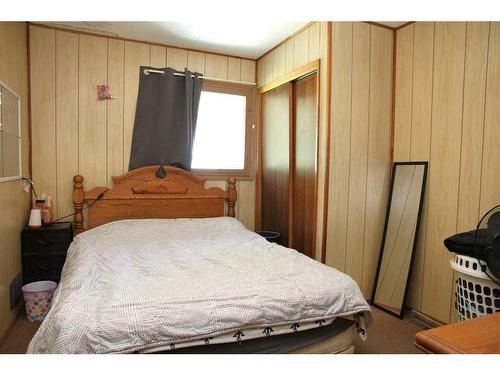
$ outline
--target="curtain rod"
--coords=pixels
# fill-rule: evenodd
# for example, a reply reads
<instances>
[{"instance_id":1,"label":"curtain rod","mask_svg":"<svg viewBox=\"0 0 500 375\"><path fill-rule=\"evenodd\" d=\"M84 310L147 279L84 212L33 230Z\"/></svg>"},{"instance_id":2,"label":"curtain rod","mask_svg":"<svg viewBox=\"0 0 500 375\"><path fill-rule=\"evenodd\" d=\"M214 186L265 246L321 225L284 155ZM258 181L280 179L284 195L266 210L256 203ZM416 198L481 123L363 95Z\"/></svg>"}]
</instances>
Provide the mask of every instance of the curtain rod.
<instances>
[{"instance_id":1,"label":"curtain rod","mask_svg":"<svg viewBox=\"0 0 500 375\"><path fill-rule=\"evenodd\" d=\"M213 81L224 82L240 84L255 86L256 86L256 83L244 82L239 81L222 79L205 77L203 76L199 76L199 79L201 79ZM162 74L166 73L164 71L145 68L143 72L145 75L149 75L151 73ZM179 76L185 76L185 74L183 73L174 72L174 75ZM195 75L191 75L192 79Z\"/></svg>"}]
</instances>

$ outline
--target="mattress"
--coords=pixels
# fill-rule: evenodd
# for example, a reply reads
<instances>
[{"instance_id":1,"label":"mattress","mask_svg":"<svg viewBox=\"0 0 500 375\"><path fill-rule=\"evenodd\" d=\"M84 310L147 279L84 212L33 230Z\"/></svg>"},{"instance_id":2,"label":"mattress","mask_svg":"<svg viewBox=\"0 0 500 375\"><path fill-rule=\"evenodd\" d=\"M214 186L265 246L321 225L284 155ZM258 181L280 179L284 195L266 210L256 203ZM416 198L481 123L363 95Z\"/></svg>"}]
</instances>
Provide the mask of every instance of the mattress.
<instances>
[{"instance_id":1,"label":"mattress","mask_svg":"<svg viewBox=\"0 0 500 375\"><path fill-rule=\"evenodd\" d=\"M324 326L330 325L334 320L334 319L323 320L321 319L313 322L301 323L295 322L286 324L270 325L258 327L242 329L235 332L232 331L224 334L183 342L177 344L172 343L163 347L156 347L152 349L141 350L141 353L147 353L159 351L175 350L188 347L193 347L203 345L215 345L229 343L235 343L239 345L245 341L252 340L265 337L272 338L279 336L310 330Z\"/></svg>"},{"instance_id":2,"label":"mattress","mask_svg":"<svg viewBox=\"0 0 500 375\"><path fill-rule=\"evenodd\" d=\"M235 342L222 343L209 345L205 343L182 348L168 349L156 352L167 354L276 354L295 353L299 354L312 353L318 354L325 353L337 353L342 352L351 347L357 331L354 326L354 322L350 320L340 318L327 325L313 327L290 333L268 336Z\"/></svg>"},{"instance_id":3,"label":"mattress","mask_svg":"<svg viewBox=\"0 0 500 375\"><path fill-rule=\"evenodd\" d=\"M59 286L54 296L51 309L28 347L28 353L114 353L147 352L199 342L226 335L238 340L238 333L258 328L313 324L342 317L369 316L369 307L356 284L349 276L309 258L296 251L268 242L260 236L248 230L236 219L226 217L205 219L160 219L126 220L110 223L79 234L70 246Z\"/></svg>"}]
</instances>

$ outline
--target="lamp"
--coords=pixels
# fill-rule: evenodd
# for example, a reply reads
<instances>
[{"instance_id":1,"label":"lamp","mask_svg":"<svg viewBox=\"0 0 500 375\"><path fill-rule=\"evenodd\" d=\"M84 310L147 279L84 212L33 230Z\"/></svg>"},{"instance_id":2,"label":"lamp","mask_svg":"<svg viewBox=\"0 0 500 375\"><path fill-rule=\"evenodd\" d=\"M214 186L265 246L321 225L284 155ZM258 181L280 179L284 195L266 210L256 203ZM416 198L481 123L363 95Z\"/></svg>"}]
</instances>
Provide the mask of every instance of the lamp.
<instances>
[{"instance_id":1,"label":"lamp","mask_svg":"<svg viewBox=\"0 0 500 375\"><path fill-rule=\"evenodd\" d=\"M38 196L36 193L33 182L28 178L24 177L22 177L21 180L21 188L26 192L30 192L30 189L38 200Z\"/></svg>"},{"instance_id":2,"label":"lamp","mask_svg":"<svg viewBox=\"0 0 500 375\"><path fill-rule=\"evenodd\" d=\"M32 206L28 225L33 228L39 227L43 224L48 226L52 220L52 200L50 196L43 194L39 197L36 192L33 182L29 178L23 177L21 179L21 188L26 192L32 192L35 197L35 202Z\"/></svg>"}]
</instances>

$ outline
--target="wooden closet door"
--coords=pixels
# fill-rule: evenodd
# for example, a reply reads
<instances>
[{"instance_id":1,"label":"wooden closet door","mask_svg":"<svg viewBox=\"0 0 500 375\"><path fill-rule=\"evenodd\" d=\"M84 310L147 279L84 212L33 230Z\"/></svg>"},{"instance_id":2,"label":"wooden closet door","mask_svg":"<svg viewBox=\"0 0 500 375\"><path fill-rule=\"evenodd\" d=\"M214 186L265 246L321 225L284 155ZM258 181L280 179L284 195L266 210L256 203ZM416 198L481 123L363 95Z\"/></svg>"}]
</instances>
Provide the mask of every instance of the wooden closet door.
<instances>
[{"instance_id":1,"label":"wooden closet door","mask_svg":"<svg viewBox=\"0 0 500 375\"><path fill-rule=\"evenodd\" d=\"M314 253L316 226L316 187L317 165L317 76L314 74L294 82L293 92L294 106L293 148L292 177L292 215L291 246L297 250L308 256L313 257Z\"/></svg>"},{"instance_id":2,"label":"wooden closet door","mask_svg":"<svg viewBox=\"0 0 500 375\"><path fill-rule=\"evenodd\" d=\"M261 229L265 231L273 231L281 233L280 244L288 247L289 221L289 155L289 146L290 138L289 134L290 118L291 84L286 84L266 93L262 94L262 164L262 197L261 206L262 224Z\"/></svg>"}]
</instances>

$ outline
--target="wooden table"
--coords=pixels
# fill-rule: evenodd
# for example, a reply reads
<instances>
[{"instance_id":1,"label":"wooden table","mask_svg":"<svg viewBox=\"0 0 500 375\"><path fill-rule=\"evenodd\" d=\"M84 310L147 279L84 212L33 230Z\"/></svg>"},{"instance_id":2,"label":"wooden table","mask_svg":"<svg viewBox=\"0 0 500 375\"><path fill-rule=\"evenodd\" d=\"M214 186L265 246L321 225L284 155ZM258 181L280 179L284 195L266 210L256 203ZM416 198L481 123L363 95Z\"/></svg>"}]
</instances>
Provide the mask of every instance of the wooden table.
<instances>
[{"instance_id":1,"label":"wooden table","mask_svg":"<svg viewBox=\"0 0 500 375\"><path fill-rule=\"evenodd\" d=\"M423 331L416 333L416 339L415 346L427 353L448 354L500 354L500 313L495 313L479 318L469 320Z\"/></svg>"}]
</instances>

